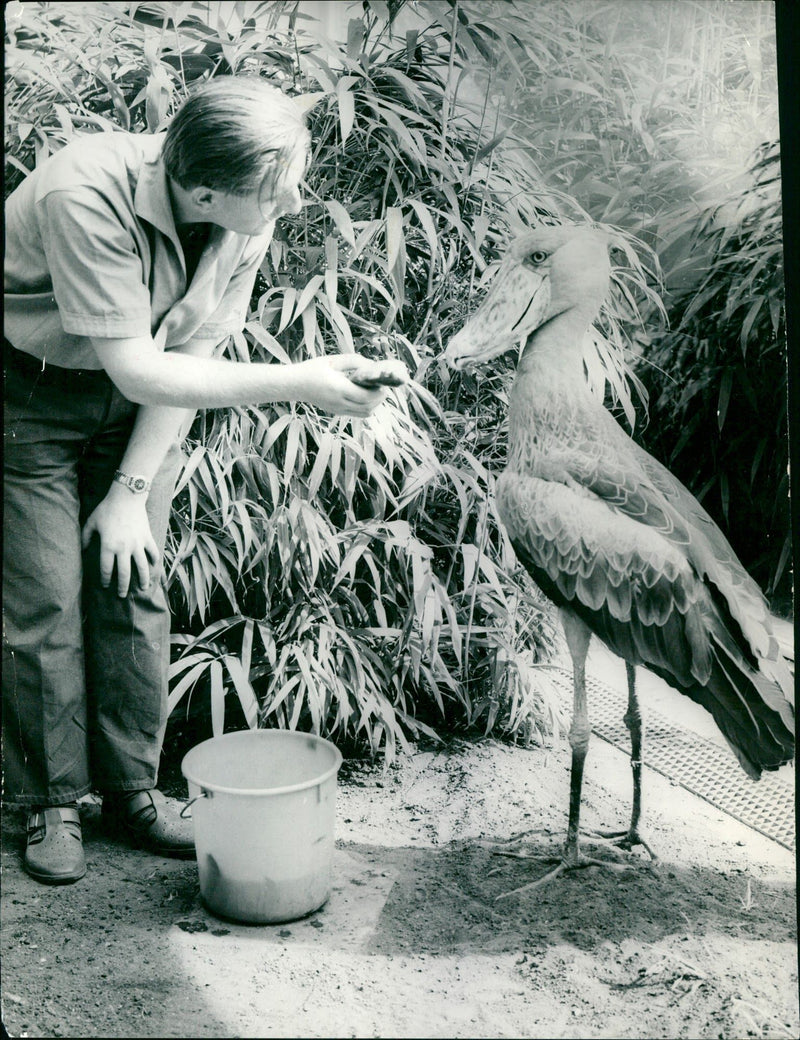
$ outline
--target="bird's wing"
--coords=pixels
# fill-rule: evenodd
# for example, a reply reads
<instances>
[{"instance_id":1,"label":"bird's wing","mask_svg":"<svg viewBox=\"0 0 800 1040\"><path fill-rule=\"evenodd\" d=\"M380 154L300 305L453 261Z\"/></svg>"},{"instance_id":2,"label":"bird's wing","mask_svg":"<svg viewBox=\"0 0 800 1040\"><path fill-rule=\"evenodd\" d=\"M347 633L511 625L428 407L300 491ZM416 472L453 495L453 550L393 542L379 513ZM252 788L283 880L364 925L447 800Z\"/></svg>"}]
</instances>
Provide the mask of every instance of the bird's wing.
<instances>
[{"instance_id":1,"label":"bird's wing","mask_svg":"<svg viewBox=\"0 0 800 1040\"><path fill-rule=\"evenodd\" d=\"M595 418L594 436L565 454L564 464L570 478L594 494L617 513L625 515L658 533L683 553L698 575L708 580L724 599L725 607L744 635L743 649L767 661L777 661L780 656L772 630L770 613L762 592L742 565L721 530L688 489L665 467L630 439L609 413L603 409Z\"/></svg>"},{"instance_id":2,"label":"bird's wing","mask_svg":"<svg viewBox=\"0 0 800 1040\"><path fill-rule=\"evenodd\" d=\"M538 585L558 605L573 610L612 650L633 664L644 664L709 710L751 776L778 766L793 756L793 713L785 693L742 652L714 598L681 549L653 527L614 510L596 496L579 487L506 471L497 481L497 506L518 556Z\"/></svg>"},{"instance_id":3,"label":"bird's wing","mask_svg":"<svg viewBox=\"0 0 800 1040\"><path fill-rule=\"evenodd\" d=\"M581 611L581 607L605 618L602 632L591 626L617 653L633 663L674 667L676 676L686 683L706 681L710 668L708 649L702 634L680 620L692 615L692 609L705 590L678 547L671 544L659 531L623 514L610 510L606 504L579 487L506 471L496 481L497 508L519 557L537 583L559 605Z\"/></svg>"}]
</instances>

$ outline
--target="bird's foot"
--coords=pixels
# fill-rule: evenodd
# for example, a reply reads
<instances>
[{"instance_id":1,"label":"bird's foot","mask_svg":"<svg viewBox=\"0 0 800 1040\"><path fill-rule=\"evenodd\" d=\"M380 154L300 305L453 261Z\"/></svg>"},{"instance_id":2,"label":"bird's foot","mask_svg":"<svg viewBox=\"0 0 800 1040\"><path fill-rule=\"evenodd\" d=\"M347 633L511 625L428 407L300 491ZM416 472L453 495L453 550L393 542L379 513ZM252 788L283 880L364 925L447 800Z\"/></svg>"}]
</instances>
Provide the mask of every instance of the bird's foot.
<instances>
[{"instance_id":1,"label":"bird's foot","mask_svg":"<svg viewBox=\"0 0 800 1040\"><path fill-rule=\"evenodd\" d=\"M551 836L553 831L543 828L533 828L513 835L506 839L494 839L489 847L493 855L523 859L542 858L528 852L520 850L520 846L525 839L535 835L542 835Z\"/></svg>"},{"instance_id":2,"label":"bird's foot","mask_svg":"<svg viewBox=\"0 0 800 1040\"><path fill-rule=\"evenodd\" d=\"M537 889L563 873L592 866L596 866L618 871L623 871L632 868L634 864L615 862L583 855L575 849L567 849L555 867L542 876L521 886L495 897L496 901L507 898L510 896Z\"/></svg>"},{"instance_id":3,"label":"bird's foot","mask_svg":"<svg viewBox=\"0 0 800 1040\"><path fill-rule=\"evenodd\" d=\"M592 831L586 832L593 838L598 839L611 846L631 853L635 847L640 846L646 851L652 862L658 861L658 857L649 844L640 834L637 828L631 828L625 831Z\"/></svg>"}]
</instances>

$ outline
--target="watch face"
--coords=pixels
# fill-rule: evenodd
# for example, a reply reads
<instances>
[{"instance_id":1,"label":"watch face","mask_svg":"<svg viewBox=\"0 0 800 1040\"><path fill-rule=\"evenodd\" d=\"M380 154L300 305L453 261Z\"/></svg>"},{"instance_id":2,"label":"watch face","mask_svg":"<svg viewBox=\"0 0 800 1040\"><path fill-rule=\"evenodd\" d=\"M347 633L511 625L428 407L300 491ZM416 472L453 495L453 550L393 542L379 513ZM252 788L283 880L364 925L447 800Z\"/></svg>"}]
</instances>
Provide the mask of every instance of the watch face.
<instances>
[{"instance_id":1,"label":"watch face","mask_svg":"<svg viewBox=\"0 0 800 1040\"><path fill-rule=\"evenodd\" d=\"M144 478L138 477L140 478L133 478L131 484L132 489L136 492L141 492L145 490L147 482Z\"/></svg>"}]
</instances>

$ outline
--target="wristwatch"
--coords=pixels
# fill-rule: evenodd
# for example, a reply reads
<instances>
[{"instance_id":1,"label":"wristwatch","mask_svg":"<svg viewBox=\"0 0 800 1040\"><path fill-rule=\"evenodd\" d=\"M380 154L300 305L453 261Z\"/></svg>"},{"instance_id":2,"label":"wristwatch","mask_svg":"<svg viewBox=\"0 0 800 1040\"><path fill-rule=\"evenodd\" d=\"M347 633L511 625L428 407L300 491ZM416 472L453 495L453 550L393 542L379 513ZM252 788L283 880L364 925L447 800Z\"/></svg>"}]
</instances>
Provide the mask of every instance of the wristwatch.
<instances>
[{"instance_id":1,"label":"wristwatch","mask_svg":"<svg viewBox=\"0 0 800 1040\"><path fill-rule=\"evenodd\" d=\"M135 494L140 494L149 491L152 483L141 476L134 476L126 474L118 469L114 474L114 480L126 486Z\"/></svg>"}]
</instances>

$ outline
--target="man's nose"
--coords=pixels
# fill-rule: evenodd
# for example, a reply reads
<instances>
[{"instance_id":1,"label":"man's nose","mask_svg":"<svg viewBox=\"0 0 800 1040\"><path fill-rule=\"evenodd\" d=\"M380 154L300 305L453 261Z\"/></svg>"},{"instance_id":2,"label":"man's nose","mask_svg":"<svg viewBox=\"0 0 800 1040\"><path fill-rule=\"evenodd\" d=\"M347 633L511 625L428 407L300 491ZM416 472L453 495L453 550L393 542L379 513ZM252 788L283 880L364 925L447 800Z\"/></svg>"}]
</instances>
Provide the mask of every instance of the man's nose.
<instances>
[{"instance_id":1,"label":"man's nose","mask_svg":"<svg viewBox=\"0 0 800 1040\"><path fill-rule=\"evenodd\" d=\"M283 213L287 215L296 215L301 211L302 205L301 197L299 188L296 187L285 191L281 194L280 207Z\"/></svg>"}]
</instances>

